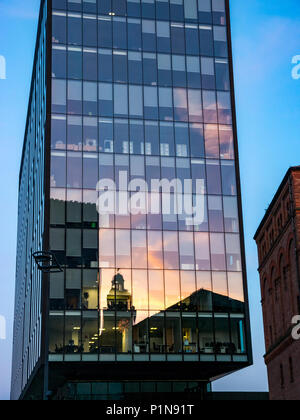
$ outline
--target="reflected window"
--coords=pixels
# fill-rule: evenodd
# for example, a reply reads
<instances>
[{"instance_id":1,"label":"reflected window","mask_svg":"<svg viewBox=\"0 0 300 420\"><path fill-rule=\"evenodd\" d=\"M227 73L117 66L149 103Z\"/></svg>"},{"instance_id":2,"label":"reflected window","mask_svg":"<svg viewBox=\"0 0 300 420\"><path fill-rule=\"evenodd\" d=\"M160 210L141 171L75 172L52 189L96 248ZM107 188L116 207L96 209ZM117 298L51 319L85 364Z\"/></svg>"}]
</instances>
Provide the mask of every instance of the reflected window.
<instances>
[{"instance_id":1,"label":"reflected window","mask_svg":"<svg viewBox=\"0 0 300 420\"><path fill-rule=\"evenodd\" d=\"M174 119L177 121L184 121L182 122L188 121L187 99L187 91L184 89L177 88L173 90L174 108Z\"/></svg>"},{"instance_id":2,"label":"reflected window","mask_svg":"<svg viewBox=\"0 0 300 420\"><path fill-rule=\"evenodd\" d=\"M203 312L207 311L211 312L213 307L212 306L212 285L211 272L204 271L202 272L197 272L196 274L197 290L197 303L198 311Z\"/></svg>"},{"instance_id":3,"label":"reflected window","mask_svg":"<svg viewBox=\"0 0 300 420\"><path fill-rule=\"evenodd\" d=\"M226 126L220 125L219 128L220 148L220 155L221 159L234 159L234 153L233 134L232 127L230 126Z\"/></svg>"},{"instance_id":4,"label":"reflected window","mask_svg":"<svg viewBox=\"0 0 300 420\"><path fill-rule=\"evenodd\" d=\"M142 311L137 311L134 318L133 329L133 352L137 354L143 353L141 354L149 353L149 313Z\"/></svg>"},{"instance_id":5,"label":"reflected window","mask_svg":"<svg viewBox=\"0 0 300 420\"><path fill-rule=\"evenodd\" d=\"M129 50L133 50L140 51L142 46L141 27L141 20L139 19L128 19L128 48Z\"/></svg>"},{"instance_id":6,"label":"reflected window","mask_svg":"<svg viewBox=\"0 0 300 420\"><path fill-rule=\"evenodd\" d=\"M66 55L66 47L53 45L52 50L52 77L59 78L66 78L66 68L67 64Z\"/></svg>"},{"instance_id":7,"label":"reflected window","mask_svg":"<svg viewBox=\"0 0 300 420\"><path fill-rule=\"evenodd\" d=\"M62 80L52 80L52 112L57 113L66 113L66 81Z\"/></svg>"},{"instance_id":8,"label":"reflected window","mask_svg":"<svg viewBox=\"0 0 300 420\"><path fill-rule=\"evenodd\" d=\"M212 21L212 15L211 0L200 0L202 1L198 1L198 13L199 21L202 23L211 23Z\"/></svg>"},{"instance_id":9,"label":"reflected window","mask_svg":"<svg viewBox=\"0 0 300 420\"><path fill-rule=\"evenodd\" d=\"M132 283L133 301L133 305L136 310L148 310L148 286L147 271L145 270L133 270L132 273Z\"/></svg>"},{"instance_id":10,"label":"reflected window","mask_svg":"<svg viewBox=\"0 0 300 420\"><path fill-rule=\"evenodd\" d=\"M97 23L96 16L90 15L83 15L83 44L88 47L93 47L97 46Z\"/></svg>"},{"instance_id":11,"label":"reflected window","mask_svg":"<svg viewBox=\"0 0 300 420\"><path fill-rule=\"evenodd\" d=\"M98 354L99 348L99 325L98 312L90 311L92 312L83 312L82 317L82 347L83 353Z\"/></svg>"},{"instance_id":12,"label":"reflected window","mask_svg":"<svg viewBox=\"0 0 300 420\"><path fill-rule=\"evenodd\" d=\"M198 351L198 337L197 322L196 318L189 318L183 317L182 322L182 332L183 348L183 352L189 354L197 353Z\"/></svg>"},{"instance_id":13,"label":"reflected window","mask_svg":"<svg viewBox=\"0 0 300 420\"><path fill-rule=\"evenodd\" d=\"M82 69L83 65L82 58L82 48L76 47L68 47L68 78L71 79L82 79Z\"/></svg>"},{"instance_id":14,"label":"reflected window","mask_svg":"<svg viewBox=\"0 0 300 420\"><path fill-rule=\"evenodd\" d=\"M194 240L193 233L185 232L180 232L179 234L180 256L180 263L181 269L186 270L193 270L194 268Z\"/></svg>"},{"instance_id":15,"label":"reflected window","mask_svg":"<svg viewBox=\"0 0 300 420\"><path fill-rule=\"evenodd\" d=\"M132 337L133 329L132 331L133 323L131 312L128 311L121 314L117 314L116 321L116 351L119 353L123 353L127 354L132 353L133 342L132 341Z\"/></svg>"},{"instance_id":16,"label":"reflected window","mask_svg":"<svg viewBox=\"0 0 300 420\"><path fill-rule=\"evenodd\" d=\"M128 115L128 95L127 86L126 86L115 84L114 87L114 115L116 116L123 117Z\"/></svg>"},{"instance_id":17,"label":"reflected window","mask_svg":"<svg viewBox=\"0 0 300 420\"><path fill-rule=\"evenodd\" d=\"M192 122L202 122L203 118L202 113L202 105L201 92L200 90L192 89L194 90L189 89L188 92L189 113L189 121Z\"/></svg>"},{"instance_id":18,"label":"reflected window","mask_svg":"<svg viewBox=\"0 0 300 420\"><path fill-rule=\"evenodd\" d=\"M240 239L239 235L235 234L226 234L225 237L226 245L226 249L227 269L230 271L241 271L242 269L241 260Z\"/></svg>"},{"instance_id":19,"label":"reflected window","mask_svg":"<svg viewBox=\"0 0 300 420\"><path fill-rule=\"evenodd\" d=\"M157 49L159 52L163 52L167 53L171 51L171 41L170 26L169 22L158 21L156 22L157 28ZM160 4L164 4L160 2L161 3L157 3L157 5ZM158 16L162 16L160 15L158 14Z\"/></svg>"},{"instance_id":20,"label":"reflected window","mask_svg":"<svg viewBox=\"0 0 300 420\"><path fill-rule=\"evenodd\" d=\"M163 310L165 309L164 298L164 280L163 271L157 270L149 270L148 274L149 278L149 306L150 310Z\"/></svg>"},{"instance_id":21,"label":"reflected window","mask_svg":"<svg viewBox=\"0 0 300 420\"><path fill-rule=\"evenodd\" d=\"M181 298L180 293L180 286L179 271L171 270L166 270L165 273L165 294L166 306L167 310L171 311L176 310L174 311L179 310L180 306L180 302Z\"/></svg>"},{"instance_id":22,"label":"reflected window","mask_svg":"<svg viewBox=\"0 0 300 420\"><path fill-rule=\"evenodd\" d=\"M245 324L244 317L240 315L231 315L230 321L231 325L231 341L229 351L230 354L245 354L246 352L246 345Z\"/></svg>"},{"instance_id":23,"label":"reflected window","mask_svg":"<svg viewBox=\"0 0 300 420\"><path fill-rule=\"evenodd\" d=\"M222 182L223 194L226 195L237 195L236 176L235 170L235 166L233 161L222 161L221 164L222 178Z\"/></svg>"},{"instance_id":24,"label":"reflected window","mask_svg":"<svg viewBox=\"0 0 300 420\"><path fill-rule=\"evenodd\" d=\"M163 262L162 241L162 232L150 231L148 231L148 267L152 269L162 269L163 267Z\"/></svg>"},{"instance_id":25,"label":"reflected window","mask_svg":"<svg viewBox=\"0 0 300 420\"><path fill-rule=\"evenodd\" d=\"M132 231L132 264L134 268L147 268L147 253L146 248L147 250L146 241L146 232L142 231Z\"/></svg>"},{"instance_id":26,"label":"reflected window","mask_svg":"<svg viewBox=\"0 0 300 420\"><path fill-rule=\"evenodd\" d=\"M82 190L72 189L68 189L67 192L67 222L70 223L81 223L82 219Z\"/></svg>"},{"instance_id":27,"label":"reflected window","mask_svg":"<svg viewBox=\"0 0 300 420\"><path fill-rule=\"evenodd\" d=\"M231 346L229 332L229 322L228 315L215 314L215 353L220 354L229 354L231 350Z\"/></svg>"},{"instance_id":28,"label":"reflected window","mask_svg":"<svg viewBox=\"0 0 300 420\"><path fill-rule=\"evenodd\" d=\"M64 116L56 115L52 115L51 118L51 147L54 149L60 150L64 150L66 147L66 117Z\"/></svg>"},{"instance_id":29,"label":"reflected window","mask_svg":"<svg viewBox=\"0 0 300 420\"><path fill-rule=\"evenodd\" d=\"M111 84L103 83L99 83L99 114L104 117L109 117L113 115L113 91L112 86Z\"/></svg>"},{"instance_id":30,"label":"reflected window","mask_svg":"<svg viewBox=\"0 0 300 420\"><path fill-rule=\"evenodd\" d=\"M150 347L150 352L153 353L166 353L167 351L167 347L165 341L165 328L164 317L158 317L152 316L149 320L149 325Z\"/></svg>"},{"instance_id":31,"label":"reflected window","mask_svg":"<svg viewBox=\"0 0 300 420\"><path fill-rule=\"evenodd\" d=\"M115 267L115 258L114 235L114 231L110 229L104 230L106 229L102 229L99 233L99 261L100 267L105 268Z\"/></svg>"},{"instance_id":32,"label":"reflected window","mask_svg":"<svg viewBox=\"0 0 300 420\"><path fill-rule=\"evenodd\" d=\"M98 131L97 118L89 117L84 117L83 120L83 150L89 152L97 152L98 148L97 142L98 136Z\"/></svg>"},{"instance_id":33,"label":"reflected window","mask_svg":"<svg viewBox=\"0 0 300 420\"><path fill-rule=\"evenodd\" d=\"M78 81L68 81L68 113L71 114L82 114L82 82Z\"/></svg>"},{"instance_id":34,"label":"reflected window","mask_svg":"<svg viewBox=\"0 0 300 420\"><path fill-rule=\"evenodd\" d=\"M128 75L129 83L138 84L142 84L143 80L142 59L142 54L139 52L133 52L129 51L128 54Z\"/></svg>"},{"instance_id":35,"label":"reflected window","mask_svg":"<svg viewBox=\"0 0 300 420\"><path fill-rule=\"evenodd\" d=\"M99 61L98 74L99 81L104 82L112 82L112 73L113 75L112 67L113 63L112 62L112 50L106 49L99 49L98 57Z\"/></svg>"},{"instance_id":36,"label":"reflected window","mask_svg":"<svg viewBox=\"0 0 300 420\"><path fill-rule=\"evenodd\" d=\"M64 352L64 314L63 312L59 313L55 312L55 315L50 313L49 322L49 353L52 354L63 354Z\"/></svg>"},{"instance_id":37,"label":"reflected window","mask_svg":"<svg viewBox=\"0 0 300 420\"><path fill-rule=\"evenodd\" d=\"M222 198L217 196L209 196L208 199L209 221L210 227L210 231L215 232L223 232L224 230L223 211L222 202Z\"/></svg>"},{"instance_id":38,"label":"reflected window","mask_svg":"<svg viewBox=\"0 0 300 420\"><path fill-rule=\"evenodd\" d=\"M66 242L66 255L72 257L81 257L82 252L81 243L82 234L80 229L67 229Z\"/></svg>"},{"instance_id":39,"label":"reflected window","mask_svg":"<svg viewBox=\"0 0 300 420\"><path fill-rule=\"evenodd\" d=\"M214 41L215 55L218 57L222 57L226 58L228 56L227 37L226 31L226 27L218 26L214 26Z\"/></svg>"},{"instance_id":40,"label":"reflected window","mask_svg":"<svg viewBox=\"0 0 300 420\"><path fill-rule=\"evenodd\" d=\"M65 188L66 186L66 156L65 152L62 152L55 151L51 152L51 187L60 187Z\"/></svg>"},{"instance_id":41,"label":"reflected window","mask_svg":"<svg viewBox=\"0 0 300 420\"><path fill-rule=\"evenodd\" d=\"M99 340L99 344L100 354L114 354L116 351L116 329L115 316L114 312L105 311L102 318L100 321Z\"/></svg>"},{"instance_id":42,"label":"reflected window","mask_svg":"<svg viewBox=\"0 0 300 420\"><path fill-rule=\"evenodd\" d=\"M67 36L66 31L67 27L66 22L66 13L62 12L53 12L52 17L52 42L55 43L66 44L66 40Z\"/></svg>"},{"instance_id":43,"label":"reflected window","mask_svg":"<svg viewBox=\"0 0 300 420\"><path fill-rule=\"evenodd\" d=\"M72 13L72 14L68 16L68 26L67 24L68 30L68 44L71 45L82 45L82 22L81 15L79 14Z\"/></svg>"},{"instance_id":44,"label":"reflected window","mask_svg":"<svg viewBox=\"0 0 300 420\"><path fill-rule=\"evenodd\" d=\"M81 332L82 334L81 325L81 317L78 315L73 315L67 312L65 322L65 337L64 354L75 354L82 353L83 349L82 345Z\"/></svg>"},{"instance_id":45,"label":"reflected window","mask_svg":"<svg viewBox=\"0 0 300 420\"><path fill-rule=\"evenodd\" d=\"M70 188L82 188L82 154L77 152L68 152L67 155L67 187Z\"/></svg>"},{"instance_id":46,"label":"reflected window","mask_svg":"<svg viewBox=\"0 0 300 420\"><path fill-rule=\"evenodd\" d=\"M206 314L202 313L204 314L199 314L198 321L199 340L199 344L200 352L203 354L209 355L214 354L215 343L214 338L214 331L213 318L212 314Z\"/></svg>"},{"instance_id":47,"label":"reflected window","mask_svg":"<svg viewBox=\"0 0 300 420\"><path fill-rule=\"evenodd\" d=\"M172 312L174 313L169 312L171 313L166 313L166 344L168 353L173 353L177 354L182 353L182 349L181 328L181 322L180 315L181 314Z\"/></svg>"},{"instance_id":48,"label":"reflected window","mask_svg":"<svg viewBox=\"0 0 300 420\"><path fill-rule=\"evenodd\" d=\"M188 87L191 88L196 88L200 89L201 87L200 63L199 58L200 57L189 56L186 57L187 65L187 77Z\"/></svg>"},{"instance_id":49,"label":"reflected window","mask_svg":"<svg viewBox=\"0 0 300 420\"><path fill-rule=\"evenodd\" d=\"M125 51L114 50L113 53L113 60L114 78L114 82L122 83L126 83L128 82L127 63L128 61L127 56L127 52Z\"/></svg>"},{"instance_id":50,"label":"reflected window","mask_svg":"<svg viewBox=\"0 0 300 420\"><path fill-rule=\"evenodd\" d=\"M196 312L197 308L196 303L196 289L195 272L193 271L181 271L181 301L182 311L185 312L185 311L192 312Z\"/></svg>"},{"instance_id":51,"label":"reflected window","mask_svg":"<svg viewBox=\"0 0 300 420\"><path fill-rule=\"evenodd\" d=\"M185 24L186 47L186 53L189 54L195 55L199 55L199 44L200 46L199 39L198 26L196 25L189 24Z\"/></svg>"},{"instance_id":52,"label":"reflected window","mask_svg":"<svg viewBox=\"0 0 300 420\"><path fill-rule=\"evenodd\" d=\"M196 269L199 270L209 270L210 268L210 261L209 242L209 238L208 233L201 233L197 232L196 234L195 232L195 249Z\"/></svg>"},{"instance_id":53,"label":"reflected window","mask_svg":"<svg viewBox=\"0 0 300 420\"><path fill-rule=\"evenodd\" d=\"M178 269L179 267L178 242L178 236L176 232L169 232L165 231L164 234L164 265L165 269Z\"/></svg>"},{"instance_id":54,"label":"reflected window","mask_svg":"<svg viewBox=\"0 0 300 420\"><path fill-rule=\"evenodd\" d=\"M126 268L130 268L131 266L131 252L130 231L128 230L116 230L116 266L119 267Z\"/></svg>"},{"instance_id":55,"label":"reflected window","mask_svg":"<svg viewBox=\"0 0 300 420\"><path fill-rule=\"evenodd\" d=\"M212 270L224 270L226 269L225 258L225 249L224 236L223 234L215 233L211 233L210 236L211 258L211 265Z\"/></svg>"},{"instance_id":56,"label":"reflected window","mask_svg":"<svg viewBox=\"0 0 300 420\"><path fill-rule=\"evenodd\" d=\"M86 115L92 116L96 116L97 114L97 84L92 82L83 82L83 113Z\"/></svg>"},{"instance_id":57,"label":"reflected window","mask_svg":"<svg viewBox=\"0 0 300 420\"><path fill-rule=\"evenodd\" d=\"M98 45L103 48L112 48L112 20L110 17L106 16L99 16L98 19ZM102 1L101 0L100 5L104 2Z\"/></svg>"},{"instance_id":58,"label":"reflected window","mask_svg":"<svg viewBox=\"0 0 300 420\"><path fill-rule=\"evenodd\" d=\"M204 157L204 142L203 125L201 124L190 124L190 140L191 156L194 157Z\"/></svg>"},{"instance_id":59,"label":"reflected window","mask_svg":"<svg viewBox=\"0 0 300 420\"><path fill-rule=\"evenodd\" d=\"M103 153L113 153L114 150L113 145L113 125L112 120L108 119L104 119L102 117L99 121L99 151ZM102 172L101 173L101 177L107 178L108 176L103 177ZM101 168L100 166L100 170L101 172Z\"/></svg>"},{"instance_id":60,"label":"reflected window","mask_svg":"<svg viewBox=\"0 0 300 420\"><path fill-rule=\"evenodd\" d=\"M82 149L82 117L72 116L68 116L67 119L68 136L67 137L68 142L67 145L67 149L71 151L81 151Z\"/></svg>"},{"instance_id":61,"label":"reflected window","mask_svg":"<svg viewBox=\"0 0 300 420\"><path fill-rule=\"evenodd\" d=\"M232 124L231 102L230 92L217 92L218 112L218 119L220 124Z\"/></svg>"},{"instance_id":62,"label":"reflected window","mask_svg":"<svg viewBox=\"0 0 300 420\"><path fill-rule=\"evenodd\" d=\"M93 309L97 309L98 307L98 291L99 287L98 276L98 271L94 269L94 270L90 269L87 269L83 270L83 276L82 299L82 309L87 310Z\"/></svg>"},{"instance_id":63,"label":"reflected window","mask_svg":"<svg viewBox=\"0 0 300 420\"><path fill-rule=\"evenodd\" d=\"M224 213L225 231L231 233L235 233L239 232L238 208L237 199L234 197L232 197L224 196L223 199Z\"/></svg>"}]
</instances>

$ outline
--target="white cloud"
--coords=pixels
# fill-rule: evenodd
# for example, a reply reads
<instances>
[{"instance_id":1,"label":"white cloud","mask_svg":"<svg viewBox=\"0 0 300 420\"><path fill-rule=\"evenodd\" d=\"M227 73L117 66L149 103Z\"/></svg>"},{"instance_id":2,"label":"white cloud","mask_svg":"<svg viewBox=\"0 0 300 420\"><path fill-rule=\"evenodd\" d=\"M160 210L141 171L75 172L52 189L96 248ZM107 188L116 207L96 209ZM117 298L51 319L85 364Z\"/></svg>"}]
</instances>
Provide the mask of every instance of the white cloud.
<instances>
[{"instance_id":1,"label":"white cloud","mask_svg":"<svg viewBox=\"0 0 300 420\"><path fill-rule=\"evenodd\" d=\"M265 18L263 23L259 26L251 28L252 33L246 36L234 39L234 47L236 70L236 77L246 78L254 83L264 80L280 67L285 66L290 69L291 57L300 53L299 45L300 31L300 22L298 21L280 17ZM250 73L251 78L247 77Z\"/></svg>"},{"instance_id":2,"label":"white cloud","mask_svg":"<svg viewBox=\"0 0 300 420\"><path fill-rule=\"evenodd\" d=\"M0 13L1 17L24 19L35 19L38 17L39 11L40 0L12 0L8 1L0 0Z\"/></svg>"}]
</instances>

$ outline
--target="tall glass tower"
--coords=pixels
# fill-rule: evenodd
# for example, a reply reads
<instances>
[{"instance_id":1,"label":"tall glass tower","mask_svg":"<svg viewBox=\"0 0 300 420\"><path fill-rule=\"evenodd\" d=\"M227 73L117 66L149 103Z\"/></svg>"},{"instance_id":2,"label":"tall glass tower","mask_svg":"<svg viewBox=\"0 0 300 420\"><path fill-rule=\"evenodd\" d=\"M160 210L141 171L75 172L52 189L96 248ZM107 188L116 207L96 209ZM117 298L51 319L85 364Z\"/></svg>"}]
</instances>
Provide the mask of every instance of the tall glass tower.
<instances>
[{"instance_id":1,"label":"tall glass tower","mask_svg":"<svg viewBox=\"0 0 300 420\"><path fill-rule=\"evenodd\" d=\"M197 390L202 394L213 379L248 366L252 363L235 115L228 0L43 0L41 6L39 28L20 176L19 216L12 398L38 398L101 399L138 393L170 393ZM52 251L63 271L49 275L38 270L31 255L38 251Z\"/></svg>"}]
</instances>

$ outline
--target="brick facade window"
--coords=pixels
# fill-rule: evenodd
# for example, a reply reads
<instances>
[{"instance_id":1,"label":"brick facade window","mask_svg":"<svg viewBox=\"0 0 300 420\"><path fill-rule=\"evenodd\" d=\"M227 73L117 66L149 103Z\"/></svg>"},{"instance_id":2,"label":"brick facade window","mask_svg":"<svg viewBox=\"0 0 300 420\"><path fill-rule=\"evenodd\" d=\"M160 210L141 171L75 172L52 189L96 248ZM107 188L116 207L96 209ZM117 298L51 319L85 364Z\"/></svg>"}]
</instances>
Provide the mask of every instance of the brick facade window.
<instances>
[{"instance_id":1,"label":"brick facade window","mask_svg":"<svg viewBox=\"0 0 300 420\"><path fill-rule=\"evenodd\" d=\"M290 357L289 360L290 377L290 382L293 383L294 383L294 376L293 361L292 357Z\"/></svg>"},{"instance_id":2,"label":"brick facade window","mask_svg":"<svg viewBox=\"0 0 300 420\"><path fill-rule=\"evenodd\" d=\"M284 375L284 371L283 366L284 365L280 364L280 378L281 388L284 389L285 384Z\"/></svg>"}]
</instances>

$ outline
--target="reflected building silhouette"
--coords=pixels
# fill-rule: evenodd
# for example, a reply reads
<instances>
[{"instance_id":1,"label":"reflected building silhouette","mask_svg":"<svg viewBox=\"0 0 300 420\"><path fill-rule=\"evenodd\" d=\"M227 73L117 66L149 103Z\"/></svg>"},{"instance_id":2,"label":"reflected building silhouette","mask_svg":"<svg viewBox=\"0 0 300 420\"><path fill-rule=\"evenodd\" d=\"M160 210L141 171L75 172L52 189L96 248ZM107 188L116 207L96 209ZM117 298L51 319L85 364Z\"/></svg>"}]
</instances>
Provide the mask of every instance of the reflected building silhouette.
<instances>
[{"instance_id":1,"label":"reflected building silhouette","mask_svg":"<svg viewBox=\"0 0 300 420\"><path fill-rule=\"evenodd\" d=\"M125 281L123 275L120 274L118 269L118 273L114 277L112 281L112 287L107 297L108 310L126 311L131 309L131 305L132 301L131 299L131 295L129 291L125 289Z\"/></svg>"}]
</instances>

